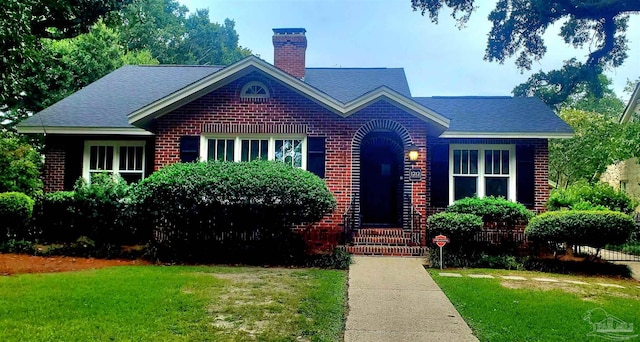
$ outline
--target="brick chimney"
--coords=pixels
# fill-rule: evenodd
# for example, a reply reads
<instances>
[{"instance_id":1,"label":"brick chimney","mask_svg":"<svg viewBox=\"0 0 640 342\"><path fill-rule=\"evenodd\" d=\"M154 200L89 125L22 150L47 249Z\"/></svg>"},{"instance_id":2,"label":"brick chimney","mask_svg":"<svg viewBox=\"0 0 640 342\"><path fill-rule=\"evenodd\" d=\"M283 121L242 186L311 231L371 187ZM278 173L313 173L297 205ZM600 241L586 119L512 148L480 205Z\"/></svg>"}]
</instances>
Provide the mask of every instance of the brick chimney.
<instances>
[{"instance_id":1,"label":"brick chimney","mask_svg":"<svg viewBox=\"0 0 640 342\"><path fill-rule=\"evenodd\" d=\"M305 55L307 44L307 40L305 34L306 30L303 28L273 28L274 35L272 40L274 47L274 65L278 68L302 80L305 75Z\"/></svg>"}]
</instances>

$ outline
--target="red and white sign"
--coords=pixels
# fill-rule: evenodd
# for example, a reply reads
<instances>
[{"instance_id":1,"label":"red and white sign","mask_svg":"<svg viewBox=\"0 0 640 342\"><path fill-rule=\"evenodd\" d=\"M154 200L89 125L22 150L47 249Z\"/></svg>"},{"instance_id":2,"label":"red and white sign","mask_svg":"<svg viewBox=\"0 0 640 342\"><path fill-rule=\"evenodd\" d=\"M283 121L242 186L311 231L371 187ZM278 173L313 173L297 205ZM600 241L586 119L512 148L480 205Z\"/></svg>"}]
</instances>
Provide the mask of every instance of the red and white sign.
<instances>
[{"instance_id":1,"label":"red and white sign","mask_svg":"<svg viewBox=\"0 0 640 342\"><path fill-rule=\"evenodd\" d=\"M443 235L437 235L437 236L432 239L432 240L436 245L440 247L444 247L446 244L447 243L451 241L445 236Z\"/></svg>"}]
</instances>

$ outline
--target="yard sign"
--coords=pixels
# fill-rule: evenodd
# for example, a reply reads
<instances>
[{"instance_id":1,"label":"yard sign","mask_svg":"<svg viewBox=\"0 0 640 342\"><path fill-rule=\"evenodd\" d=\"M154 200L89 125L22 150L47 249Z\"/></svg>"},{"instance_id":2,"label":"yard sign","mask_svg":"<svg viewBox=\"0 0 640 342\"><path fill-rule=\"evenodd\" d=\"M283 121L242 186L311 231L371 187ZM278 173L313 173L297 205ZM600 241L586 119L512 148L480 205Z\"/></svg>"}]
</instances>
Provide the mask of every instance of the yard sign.
<instances>
[{"instance_id":1,"label":"yard sign","mask_svg":"<svg viewBox=\"0 0 640 342\"><path fill-rule=\"evenodd\" d=\"M443 267L443 247L450 241L446 236L442 235L437 235L437 236L432 239L432 240L440 249L440 268L442 271Z\"/></svg>"}]
</instances>

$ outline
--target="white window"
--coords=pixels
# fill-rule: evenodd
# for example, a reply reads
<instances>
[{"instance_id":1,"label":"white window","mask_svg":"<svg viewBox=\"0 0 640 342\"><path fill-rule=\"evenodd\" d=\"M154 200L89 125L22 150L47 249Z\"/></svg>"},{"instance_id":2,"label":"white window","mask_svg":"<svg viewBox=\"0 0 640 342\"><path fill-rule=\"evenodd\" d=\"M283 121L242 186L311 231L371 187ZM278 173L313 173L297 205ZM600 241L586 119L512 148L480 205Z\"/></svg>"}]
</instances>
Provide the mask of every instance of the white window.
<instances>
[{"instance_id":1,"label":"white window","mask_svg":"<svg viewBox=\"0 0 640 342\"><path fill-rule=\"evenodd\" d=\"M251 81L244 85L240 93L240 98L245 101L255 101L259 102L264 101L270 98L269 90L263 83L255 81Z\"/></svg>"},{"instance_id":2,"label":"white window","mask_svg":"<svg viewBox=\"0 0 640 342\"><path fill-rule=\"evenodd\" d=\"M306 169L306 138L301 136L221 136L202 136L200 156L202 160L232 161L239 162L256 160L260 159L265 160L276 160L284 162L294 167Z\"/></svg>"},{"instance_id":3,"label":"white window","mask_svg":"<svg viewBox=\"0 0 640 342\"><path fill-rule=\"evenodd\" d=\"M144 176L145 160L145 141L86 141L84 151L83 177L90 181L91 175L105 171L120 175L124 179L129 183L141 180Z\"/></svg>"},{"instance_id":4,"label":"white window","mask_svg":"<svg viewBox=\"0 0 640 342\"><path fill-rule=\"evenodd\" d=\"M451 145L449 160L450 168L449 199L450 203L465 197L471 197L500 196L510 200L516 200L515 185L515 145Z\"/></svg>"}]
</instances>

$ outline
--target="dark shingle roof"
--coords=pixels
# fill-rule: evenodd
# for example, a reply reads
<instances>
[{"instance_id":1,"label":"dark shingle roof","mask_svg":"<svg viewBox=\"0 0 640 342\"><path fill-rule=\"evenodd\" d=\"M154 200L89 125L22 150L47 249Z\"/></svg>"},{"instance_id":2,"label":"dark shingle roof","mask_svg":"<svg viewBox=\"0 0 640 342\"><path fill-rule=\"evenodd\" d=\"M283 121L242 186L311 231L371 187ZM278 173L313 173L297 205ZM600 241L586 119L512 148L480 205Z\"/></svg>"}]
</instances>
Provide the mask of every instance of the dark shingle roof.
<instances>
[{"instance_id":1,"label":"dark shingle roof","mask_svg":"<svg viewBox=\"0 0 640 342\"><path fill-rule=\"evenodd\" d=\"M18 126L38 126L42 125L56 127L101 127L118 128L133 127L128 122L127 115L140 108L175 92L190 84L216 72L222 68L218 66L162 66L124 66L118 69L29 118L21 122Z\"/></svg>"},{"instance_id":2,"label":"dark shingle roof","mask_svg":"<svg viewBox=\"0 0 640 342\"><path fill-rule=\"evenodd\" d=\"M572 129L538 98L530 97L413 97L415 101L451 119L448 132L479 132L505 133L509 132L526 133L573 133Z\"/></svg>"},{"instance_id":3,"label":"dark shingle roof","mask_svg":"<svg viewBox=\"0 0 640 342\"><path fill-rule=\"evenodd\" d=\"M318 89L332 97L344 103L354 100L362 95L382 86L385 86L405 96L410 98L411 94L403 68L307 68L304 80L304 82Z\"/></svg>"},{"instance_id":4,"label":"dark shingle roof","mask_svg":"<svg viewBox=\"0 0 640 342\"><path fill-rule=\"evenodd\" d=\"M222 69L220 66L124 66L20 123L19 127L39 127L43 125L49 127L128 128L133 128L128 122L128 115L137 110L169 95ZM463 132L490 132L571 133L569 126L556 116L546 105L535 98L488 97L418 97L412 99L452 120L448 131ZM390 88L407 97L412 98L403 68L307 68L304 82L339 101L346 103L382 86Z\"/></svg>"}]
</instances>

